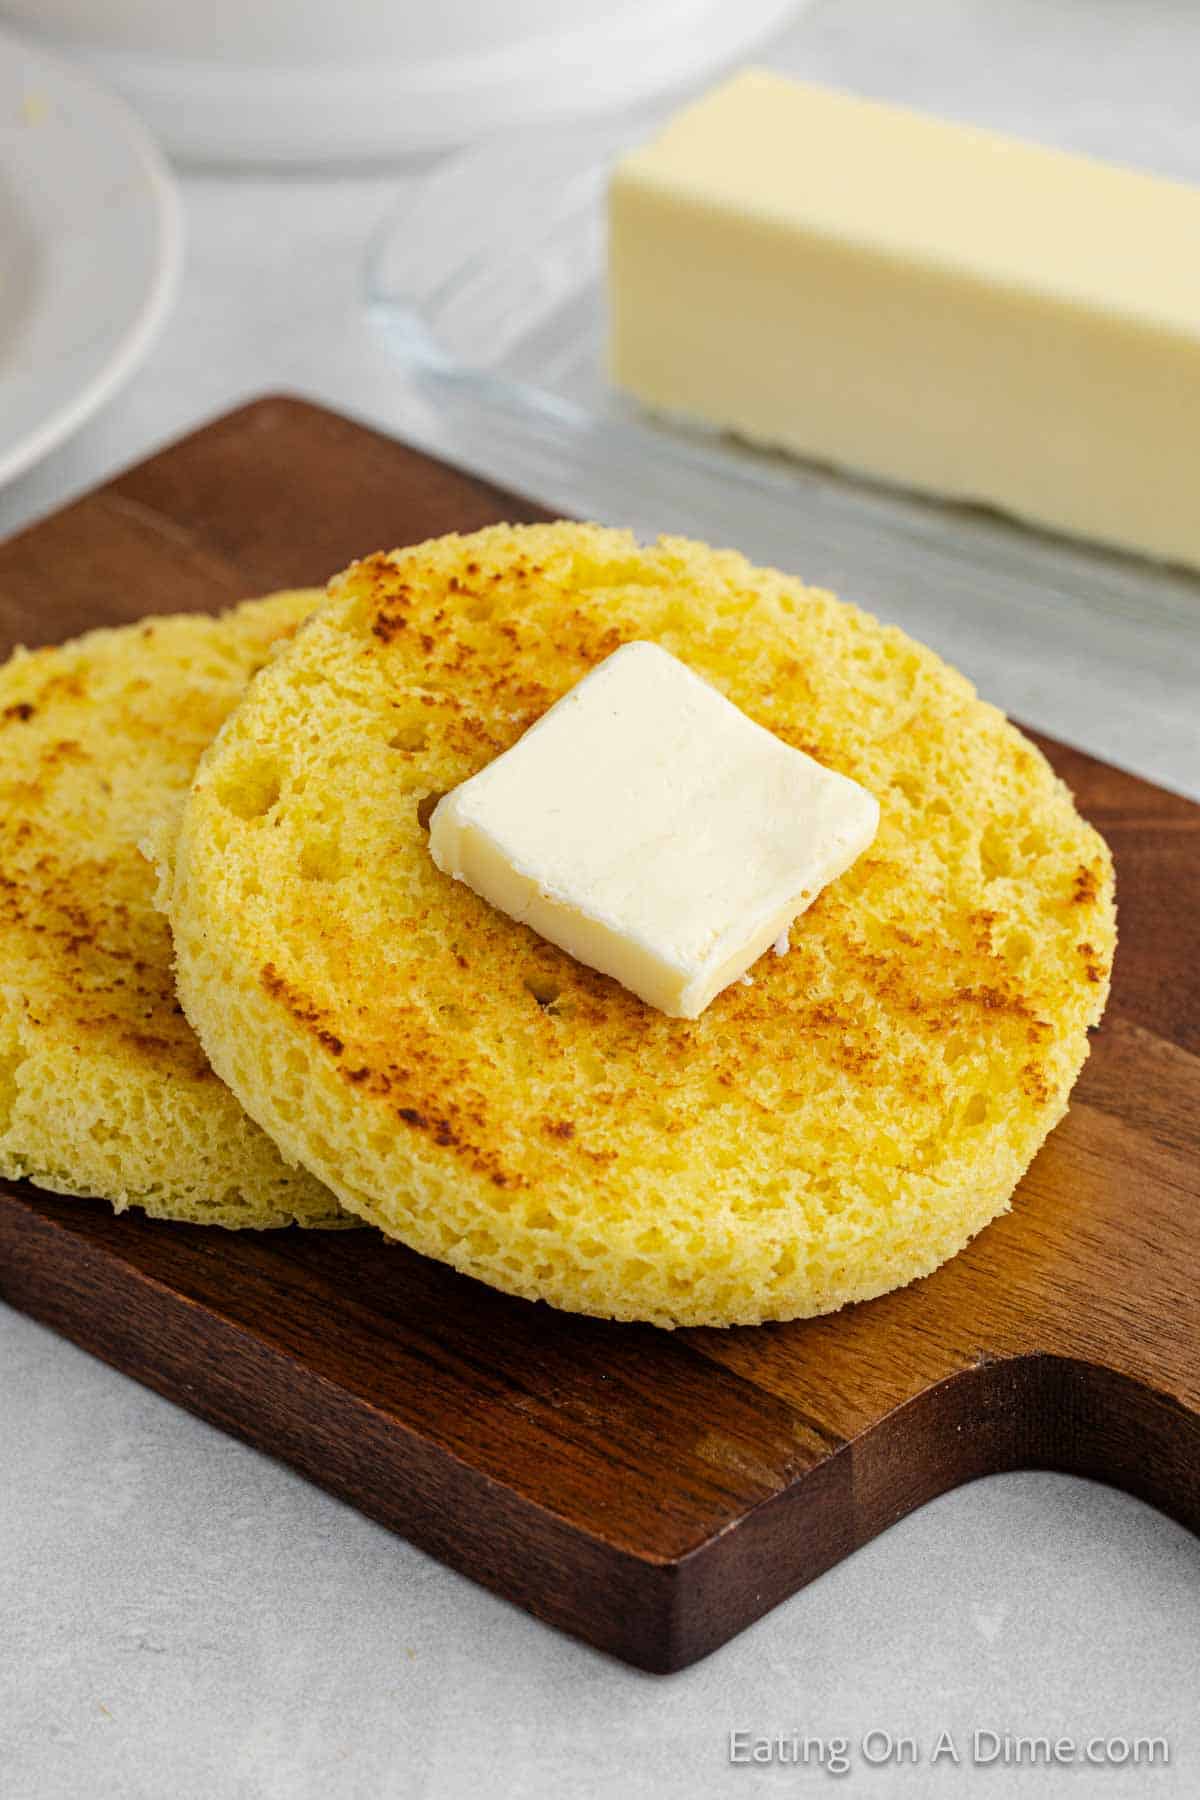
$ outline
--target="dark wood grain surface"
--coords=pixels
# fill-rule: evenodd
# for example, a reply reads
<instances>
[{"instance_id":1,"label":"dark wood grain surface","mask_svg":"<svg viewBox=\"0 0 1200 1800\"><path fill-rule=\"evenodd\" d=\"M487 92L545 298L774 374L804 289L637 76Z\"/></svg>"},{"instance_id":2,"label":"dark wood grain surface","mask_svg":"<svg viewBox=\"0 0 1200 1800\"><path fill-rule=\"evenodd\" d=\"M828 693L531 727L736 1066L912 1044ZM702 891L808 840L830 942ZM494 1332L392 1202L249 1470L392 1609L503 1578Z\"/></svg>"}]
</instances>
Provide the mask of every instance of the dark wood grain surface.
<instances>
[{"instance_id":1,"label":"dark wood grain surface","mask_svg":"<svg viewBox=\"0 0 1200 1800\"><path fill-rule=\"evenodd\" d=\"M1077 752L1044 746L1116 853L1121 934L1112 1002L1070 1112L1028 1173L1013 1210L929 1280L823 1320L750 1329L672 1333L574 1318L500 1295L369 1234L229 1233L170 1226L0 1183L0 1294L159 1392L268 1451L540 1617L648 1670L674 1670L710 1651L858 1545L935 1494L974 1476L1029 1465L1075 1471L1121 1485L1200 1530L1200 963L1200 808ZM545 515L529 504L305 402L268 398L221 420L0 547L0 651L157 610L211 609L272 586L318 582L357 554L455 528Z\"/></svg>"}]
</instances>

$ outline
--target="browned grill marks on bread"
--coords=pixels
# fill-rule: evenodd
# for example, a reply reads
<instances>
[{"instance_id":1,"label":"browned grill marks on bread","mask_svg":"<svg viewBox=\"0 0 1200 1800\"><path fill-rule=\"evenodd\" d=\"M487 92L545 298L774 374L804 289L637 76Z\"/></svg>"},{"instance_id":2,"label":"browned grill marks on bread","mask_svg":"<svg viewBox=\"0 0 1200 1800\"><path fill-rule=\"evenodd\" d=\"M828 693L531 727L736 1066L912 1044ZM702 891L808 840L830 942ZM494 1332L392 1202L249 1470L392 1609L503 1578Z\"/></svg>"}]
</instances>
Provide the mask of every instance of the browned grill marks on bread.
<instances>
[{"instance_id":1,"label":"browned grill marks on bread","mask_svg":"<svg viewBox=\"0 0 1200 1800\"><path fill-rule=\"evenodd\" d=\"M153 908L154 873L138 846L163 809L178 805L205 746L275 644L290 633L318 597L309 591L242 606L222 619L179 617L90 634L54 649L15 654L0 670L0 1099L0 1172L52 1188L142 1207L157 1216L250 1226L338 1222L341 1217L331 1196L309 1174L291 1169L219 1082L178 1004L169 923Z\"/></svg>"},{"instance_id":2,"label":"browned grill marks on bread","mask_svg":"<svg viewBox=\"0 0 1200 1800\"><path fill-rule=\"evenodd\" d=\"M619 531L566 525L496 529L364 559L333 584L328 604L291 648L265 670L205 762L185 816L171 905L184 999L218 1068L285 1146L336 1184L350 1207L411 1244L503 1287L585 1310L660 1321L725 1323L824 1310L929 1270L1004 1207L1021 1172L1062 1111L1104 999L1115 928L1108 854L1038 752L933 654L826 594L731 554L672 539L644 548ZM752 986L728 988L698 1021L671 1021L438 873L428 854L429 804L508 746L599 660L636 638L660 642L766 727L875 792L883 811L876 845L799 920L788 955L763 957ZM261 982L267 963L300 1003L296 1017Z\"/></svg>"}]
</instances>

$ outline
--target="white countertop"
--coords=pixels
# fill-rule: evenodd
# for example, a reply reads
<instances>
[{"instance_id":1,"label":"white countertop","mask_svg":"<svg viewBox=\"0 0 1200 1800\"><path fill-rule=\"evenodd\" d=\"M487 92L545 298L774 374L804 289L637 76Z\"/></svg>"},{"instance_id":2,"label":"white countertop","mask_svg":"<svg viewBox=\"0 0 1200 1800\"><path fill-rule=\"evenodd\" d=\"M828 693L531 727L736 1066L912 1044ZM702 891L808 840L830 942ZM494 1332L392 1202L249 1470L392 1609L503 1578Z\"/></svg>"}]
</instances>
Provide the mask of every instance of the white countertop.
<instances>
[{"instance_id":1,"label":"white countertop","mask_svg":"<svg viewBox=\"0 0 1200 1800\"><path fill-rule=\"evenodd\" d=\"M666 1679L641 1676L559 1635L460 1578L287 1471L182 1413L16 1313L0 1308L0 1795L5 1800L310 1800L595 1795L621 1800L817 1790L835 1778L819 1769L730 1767L729 1731L851 1739L851 1792L1172 1795L1200 1792L1200 1545L1180 1528L1127 1496L1064 1477L1029 1473L973 1484L912 1516L695 1669ZM412 173L329 177L183 177L189 247L181 300L155 352L131 385L71 443L0 496L0 532L10 531L216 412L265 389L291 388L404 433L407 396L357 302L364 241ZM1104 96L1146 92L1136 159L1200 179L1200 18L1185 0L926 0L908 9L880 0L822 0L800 19L771 61L822 78L1115 155L1131 155L1127 129ZM980 687L1025 719L1183 790L1200 793L1200 770L1183 727L1197 700L1196 639L1134 668L1096 632L1065 689L1040 666L1038 646L992 645L983 620L967 656ZM1165 1770L970 1767L974 1730L1076 1737L1166 1735L1172 1760ZM867 1766L858 1741L872 1727L919 1739L921 1767ZM941 1729L953 1731L964 1763L927 1764Z\"/></svg>"}]
</instances>

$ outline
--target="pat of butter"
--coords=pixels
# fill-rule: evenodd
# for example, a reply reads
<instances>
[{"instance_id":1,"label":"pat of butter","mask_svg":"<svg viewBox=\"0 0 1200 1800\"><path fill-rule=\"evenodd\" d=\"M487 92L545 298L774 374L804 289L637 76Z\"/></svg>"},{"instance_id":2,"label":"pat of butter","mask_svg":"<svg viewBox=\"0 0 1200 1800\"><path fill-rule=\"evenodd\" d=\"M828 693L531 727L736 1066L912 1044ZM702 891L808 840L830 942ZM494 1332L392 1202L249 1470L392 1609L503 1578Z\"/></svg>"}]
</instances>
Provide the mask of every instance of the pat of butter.
<instances>
[{"instance_id":1,"label":"pat of butter","mask_svg":"<svg viewBox=\"0 0 1200 1800\"><path fill-rule=\"evenodd\" d=\"M441 799L431 818L430 848L435 864L503 911L669 1015L693 1018L786 932L792 921L869 846L878 827L879 803L863 787L789 746L752 720L683 663L652 642L627 643L590 672L500 757Z\"/></svg>"},{"instance_id":2,"label":"pat of butter","mask_svg":"<svg viewBox=\"0 0 1200 1800\"><path fill-rule=\"evenodd\" d=\"M621 160L610 189L610 363L615 380L651 407L730 429L753 441L948 496L989 503L1031 521L1200 567L1200 189L750 70L678 113L656 140Z\"/></svg>"}]
</instances>

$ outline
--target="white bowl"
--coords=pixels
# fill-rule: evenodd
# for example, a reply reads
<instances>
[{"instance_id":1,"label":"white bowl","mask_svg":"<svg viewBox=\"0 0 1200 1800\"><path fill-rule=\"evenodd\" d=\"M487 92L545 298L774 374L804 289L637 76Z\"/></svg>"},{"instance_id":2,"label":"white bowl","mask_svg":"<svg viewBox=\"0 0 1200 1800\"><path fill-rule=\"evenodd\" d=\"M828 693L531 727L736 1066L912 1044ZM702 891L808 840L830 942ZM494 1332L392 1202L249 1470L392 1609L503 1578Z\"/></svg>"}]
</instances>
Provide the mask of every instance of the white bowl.
<instances>
[{"instance_id":1,"label":"white bowl","mask_svg":"<svg viewBox=\"0 0 1200 1800\"><path fill-rule=\"evenodd\" d=\"M316 163L443 148L504 126L625 105L696 79L740 54L797 8L794 0L571 0L0 0L0 15L83 56L137 107L168 148L190 159L221 162Z\"/></svg>"}]
</instances>

